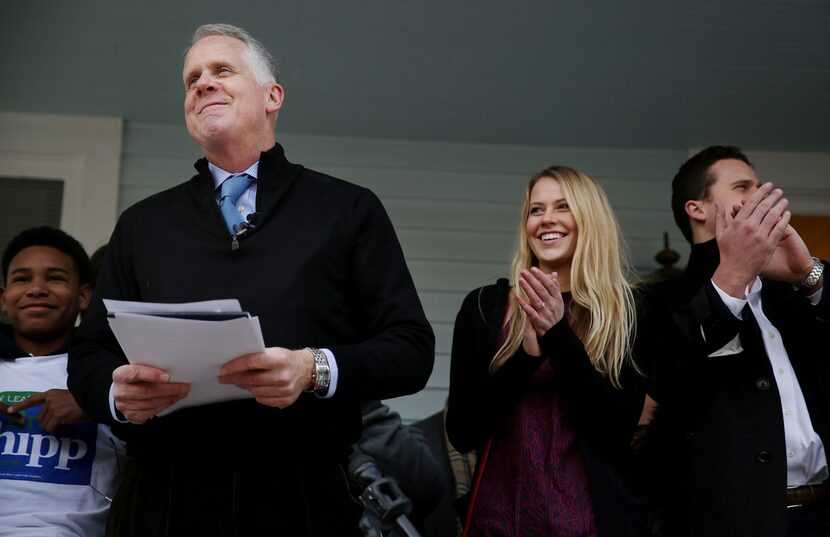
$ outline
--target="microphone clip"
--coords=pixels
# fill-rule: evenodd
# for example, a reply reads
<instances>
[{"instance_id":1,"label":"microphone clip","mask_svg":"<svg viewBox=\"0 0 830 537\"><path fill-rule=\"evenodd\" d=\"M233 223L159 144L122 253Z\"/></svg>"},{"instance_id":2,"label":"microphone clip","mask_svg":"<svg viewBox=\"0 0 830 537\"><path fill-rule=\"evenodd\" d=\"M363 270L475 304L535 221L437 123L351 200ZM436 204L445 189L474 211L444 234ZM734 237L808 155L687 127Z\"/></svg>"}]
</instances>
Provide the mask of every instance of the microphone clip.
<instances>
[{"instance_id":1,"label":"microphone clip","mask_svg":"<svg viewBox=\"0 0 830 537\"><path fill-rule=\"evenodd\" d=\"M239 249L239 240L248 236L258 227L254 223L257 218L257 213L251 213L246 216L246 221L239 224L235 224L233 227L235 232L232 239L232 251Z\"/></svg>"}]
</instances>

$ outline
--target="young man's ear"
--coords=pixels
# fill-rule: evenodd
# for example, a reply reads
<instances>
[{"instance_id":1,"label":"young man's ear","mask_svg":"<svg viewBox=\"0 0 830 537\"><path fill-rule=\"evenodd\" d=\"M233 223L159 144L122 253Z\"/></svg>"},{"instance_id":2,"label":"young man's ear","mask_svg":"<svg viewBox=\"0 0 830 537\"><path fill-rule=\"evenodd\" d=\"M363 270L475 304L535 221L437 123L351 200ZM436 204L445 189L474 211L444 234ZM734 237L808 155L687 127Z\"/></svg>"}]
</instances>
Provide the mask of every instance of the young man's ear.
<instances>
[{"instance_id":1,"label":"young man's ear","mask_svg":"<svg viewBox=\"0 0 830 537\"><path fill-rule=\"evenodd\" d=\"M685 203L684 207L686 214L692 219L701 222L706 222L706 215L703 206L703 202L700 200L689 200Z\"/></svg>"},{"instance_id":2,"label":"young man's ear","mask_svg":"<svg viewBox=\"0 0 830 537\"><path fill-rule=\"evenodd\" d=\"M91 300L93 289L91 284L87 283L82 285L79 292L79 309L82 313L88 309Z\"/></svg>"}]
</instances>

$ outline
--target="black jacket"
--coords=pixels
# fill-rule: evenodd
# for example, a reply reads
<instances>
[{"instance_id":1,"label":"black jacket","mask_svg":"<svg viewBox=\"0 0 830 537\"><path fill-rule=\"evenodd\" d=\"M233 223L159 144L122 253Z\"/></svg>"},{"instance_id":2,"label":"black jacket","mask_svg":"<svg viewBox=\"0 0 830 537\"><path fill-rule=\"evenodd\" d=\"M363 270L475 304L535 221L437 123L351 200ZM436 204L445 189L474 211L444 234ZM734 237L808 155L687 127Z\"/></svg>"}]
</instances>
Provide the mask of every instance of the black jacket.
<instances>
[{"instance_id":1,"label":"black jacket","mask_svg":"<svg viewBox=\"0 0 830 537\"><path fill-rule=\"evenodd\" d=\"M13 360L22 357L29 356L29 354L21 349L15 342L11 325L4 324L0 324L0 360ZM64 345L47 354L52 355L62 354L68 352L68 345Z\"/></svg>"},{"instance_id":2,"label":"black jacket","mask_svg":"<svg viewBox=\"0 0 830 537\"><path fill-rule=\"evenodd\" d=\"M666 535L751 537L786 536L786 459L782 408L774 374L756 321L748 307L744 309L743 320L738 320L724 305L710 280L720 260L715 240L693 246L687 270L679 280L656 284L648 290L649 321L640 325L640 341L652 350L641 353L643 368L649 371L650 393L661 404L650 439L655 474L663 477L660 497L667 501ZM811 420L825 447L829 446L830 390L830 361L827 356L827 332L830 327L830 295L825 287L820 303L816 307L787 283L763 280L762 305L766 316L779 331L808 406ZM743 351L734 355L709 357L739 334Z\"/></svg>"},{"instance_id":3,"label":"black jacket","mask_svg":"<svg viewBox=\"0 0 830 537\"><path fill-rule=\"evenodd\" d=\"M617 389L595 370L580 341L564 319L552 327L539 341L545 354L553 361L561 381L558 385L564 406L576 430L589 484L596 524L601 536L642 536L648 533L649 513L644 498L635 488L630 442L644 404L644 379L628 364L623 368L621 381L624 389ZM514 410L519 397L544 358L530 357L521 348L494 374L489 374L489 364L497 348L509 292L508 280L500 279L496 284L477 289L467 295L457 316L453 338L450 388L447 418L447 432L450 440L459 451L481 450L497 425L505 422Z\"/></svg>"}]
</instances>

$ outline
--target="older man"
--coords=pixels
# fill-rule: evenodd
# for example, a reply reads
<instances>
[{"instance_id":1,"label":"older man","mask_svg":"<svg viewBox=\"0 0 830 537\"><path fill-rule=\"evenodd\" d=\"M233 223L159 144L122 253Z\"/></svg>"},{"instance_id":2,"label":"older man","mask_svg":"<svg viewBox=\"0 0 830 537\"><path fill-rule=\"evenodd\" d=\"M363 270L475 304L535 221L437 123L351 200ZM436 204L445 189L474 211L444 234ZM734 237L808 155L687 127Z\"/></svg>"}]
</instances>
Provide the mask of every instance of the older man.
<instances>
[{"instance_id":1,"label":"older man","mask_svg":"<svg viewBox=\"0 0 830 537\"><path fill-rule=\"evenodd\" d=\"M350 446L361 436L360 400L389 398L422 389L432 369L434 341L389 218L371 191L290 163L275 140L274 125L285 96L268 50L241 29L222 24L201 26L195 33L183 67L184 110L187 129L206 157L196 162L197 175L185 183L140 202L123 213L114 232L92 305L72 345L69 386L83 408L98 419L118 426L133 460L110 512L110 535L341 535L353 532L360 510L348 492L343 469ZM230 360L218 373L219 380L251 391L251 399L186 408L160 417L159 413L188 394L189 386L152 367L128 363L108 327L101 298L162 302L179 302L236 297L244 308L259 317L267 351Z\"/></svg>"}]
</instances>

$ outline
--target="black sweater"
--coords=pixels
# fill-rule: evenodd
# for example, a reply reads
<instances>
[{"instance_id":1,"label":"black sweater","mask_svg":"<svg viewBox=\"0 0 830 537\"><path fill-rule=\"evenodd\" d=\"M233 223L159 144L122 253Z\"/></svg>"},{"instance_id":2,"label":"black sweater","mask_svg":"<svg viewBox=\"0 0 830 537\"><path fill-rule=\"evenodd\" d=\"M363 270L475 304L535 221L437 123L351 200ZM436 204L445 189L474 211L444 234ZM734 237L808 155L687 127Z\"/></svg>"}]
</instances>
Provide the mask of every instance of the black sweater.
<instances>
[{"instance_id":1,"label":"black sweater","mask_svg":"<svg viewBox=\"0 0 830 537\"><path fill-rule=\"evenodd\" d=\"M195 164L199 173L187 182L140 202L123 212L114 231L92 304L72 342L69 363L69 387L84 410L102 422L114 423L107 403L113 369L127 362L108 326L102 298L157 302L181 302L227 298L239 298L242 308L259 317L266 346L297 348L308 346L331 348L340 369L336 396L323 400L307 393L287 409L269 408L250 399L189 408L137 425L118 425L115 430L128 441L128 454L135 456L193 457L198 454L214 460L217 454L230 464L259 463L279 452L310 455L322 451L344 452L360 437L360 400L388 398L412 393L424 387L433 364L434 338L419 301L392 226L379 200L368 190L287 162L279 144L272 149L261 154L257 196L257 229L232 252L231 239L215 201L213 181L204 158Z\"/></svg>"},{"instance_id":2,"label":"black sweater","mask_svg":"<svg viewBox=\"0 0 830 537\"><path fill-rule=\"evenodd\" d=\"M617 389L592 366L582 344L564 319L552 327L539 341L544 355L554 362L561 382L557 386L579 440L589 484L597 527L601 536L637 536L647 534L648 512L644 501L634 486L630 443L644 403L644 380L629 364L623 367L621 379L624 390ZM507 304L509 285L506 279L468 293L457 316L453 339L450 390L447 417L447 433L454 446L461 451L481 450L492 432L514 412L519 398L544 358L528 356L521 348L494 374L489 374L489 364L496 351Z\"/></svg>"}]
</instances>

